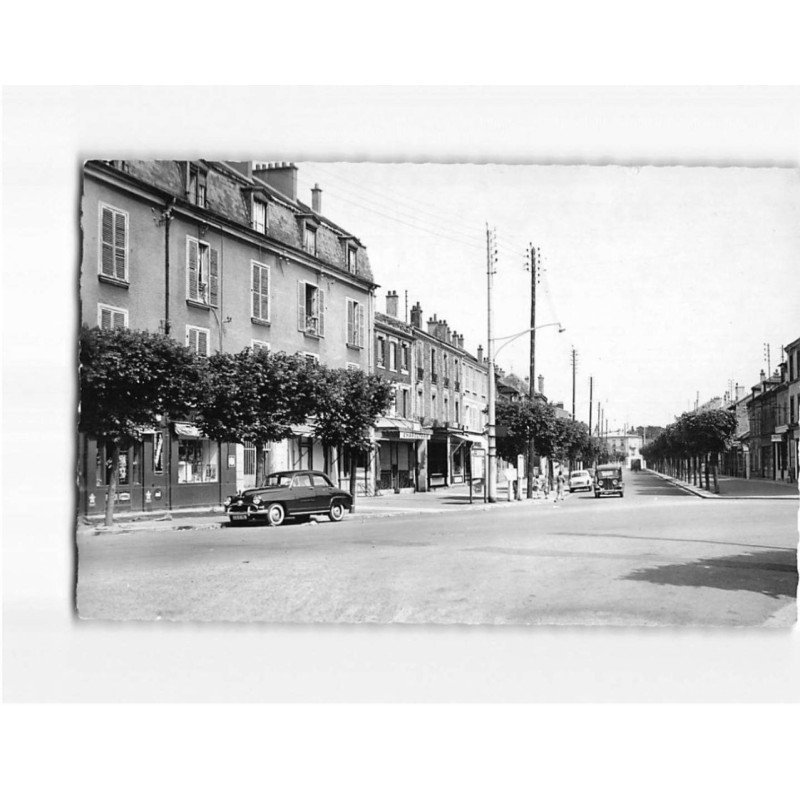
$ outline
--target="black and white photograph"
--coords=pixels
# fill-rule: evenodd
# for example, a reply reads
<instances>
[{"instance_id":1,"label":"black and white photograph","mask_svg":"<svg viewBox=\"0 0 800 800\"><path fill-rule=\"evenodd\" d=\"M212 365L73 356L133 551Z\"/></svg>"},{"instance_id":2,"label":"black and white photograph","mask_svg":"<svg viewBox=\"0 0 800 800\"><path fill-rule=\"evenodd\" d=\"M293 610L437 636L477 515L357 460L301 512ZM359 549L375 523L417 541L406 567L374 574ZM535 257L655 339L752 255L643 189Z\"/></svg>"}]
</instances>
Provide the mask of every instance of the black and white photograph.
<instances>
[{"instance_id":1,"label":"black and white photograph","mask_svg":"<svg viewBox=\"0 0 800 800\"><path fill-rule=\"evenodd\" d=\"M285 161L260 153L248 160L88 160L82 165L76 610L82 619L322 623L659 626L791 626L796 622L800 335L797 310L800 183L796 169Z\"/></svg>"}]
</instances>

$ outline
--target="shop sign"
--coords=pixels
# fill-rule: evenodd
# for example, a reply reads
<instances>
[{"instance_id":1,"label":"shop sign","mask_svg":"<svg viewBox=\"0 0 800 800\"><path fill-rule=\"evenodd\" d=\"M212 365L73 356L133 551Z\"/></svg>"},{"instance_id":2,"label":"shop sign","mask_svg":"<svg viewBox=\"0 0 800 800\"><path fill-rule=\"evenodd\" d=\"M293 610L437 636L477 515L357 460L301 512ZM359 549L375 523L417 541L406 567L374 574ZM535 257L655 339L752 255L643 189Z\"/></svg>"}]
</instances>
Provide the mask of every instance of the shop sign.
<instances>
[{"instance_id":1,"label":"shop sign","mask_svg":"<svg viewBox=\"0 0 800 800\"><path fill-rule=\"evenodd\" d=\"M781 443L783 440L783 435L781 434L773 434L771 437L771 441L774 443Z\"/></svg>"},{"instance_id":2,"label":"shop sign","mask_svg":"<svg viewBox=\"0 0 800 800\"><path fill-rule=\"evenodd\" d=\"M228 468L230 469L234 469L236 465L236 461L235 456L234 454L229 454L228 457Z\"/></svg>"},{"instance_id":3,"label":"shop sign","mask_svg":"<svg viewBox=\"0 0 800 800\"><path fill-rule=\"evenodd\" d=\"M160 488L156 488L153 493L154 499L159 500L162 498L162 491Z\"/></svg>"},{"instance_id":4,"label":"shop sign","mask_svg":"<svg viewBox=\"0 0 800 800\"><path fill-rule=\"evenodd\" d=\"M130 493L128 492L121 492L123 493L118 493L116 496L117 501L124 502L130 501Z\"/></svg>"}]
</instances>

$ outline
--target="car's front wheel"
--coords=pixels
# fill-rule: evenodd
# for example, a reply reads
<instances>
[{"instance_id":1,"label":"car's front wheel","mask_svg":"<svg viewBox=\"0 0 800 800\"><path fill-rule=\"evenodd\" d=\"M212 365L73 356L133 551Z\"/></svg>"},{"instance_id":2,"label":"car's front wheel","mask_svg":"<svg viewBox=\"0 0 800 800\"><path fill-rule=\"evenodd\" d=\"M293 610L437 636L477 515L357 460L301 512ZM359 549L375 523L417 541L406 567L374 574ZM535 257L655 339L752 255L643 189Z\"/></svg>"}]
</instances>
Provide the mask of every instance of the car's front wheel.
<instances>
[{"instance_id":1,"label":"car's front wheel","mask_svg":"<svg viewBox=\"0 0 800 800\"><path fill-rule=\"evenodd\" d=\"M283 507L280 503L274 503L267 509L267 521L270 526L277 526L281 525L285 518L285 511Z\"/></svg>"},{"instance_id":2,"label":"car's front wheel","mask_svg":"<svg viewBox=\"0 0 800 800\"><path fill-rule=\"evenodd\" d=\"M344 516L345 512L344 504L340 501L333 501L330 508L329 512L329 516L330 520L334 522L338 522L342 520Z\"/></svg>"}]
</instances>

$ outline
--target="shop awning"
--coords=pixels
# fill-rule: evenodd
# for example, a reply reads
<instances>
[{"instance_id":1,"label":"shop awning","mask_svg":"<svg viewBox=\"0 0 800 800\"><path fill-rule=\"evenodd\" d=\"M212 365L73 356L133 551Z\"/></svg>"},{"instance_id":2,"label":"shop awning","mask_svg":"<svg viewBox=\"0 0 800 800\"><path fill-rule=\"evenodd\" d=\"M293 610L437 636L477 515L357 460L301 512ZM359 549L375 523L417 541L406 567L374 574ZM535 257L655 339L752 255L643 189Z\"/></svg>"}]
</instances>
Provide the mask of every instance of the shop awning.
<instances>
[{"instance_id":1,"label":"shop awning","mask_svg":"<svg viewBox=\"0 0 800 800\"><path fill-rule=\"evenodd\" d=\"M429 431L424 431L419 424L402 418L391 418L381 417L376 421L375 426L376 432L379 439L402 440L423 440L428 439L431 435Z\"/></svg>"},{"instance_id":2,"label":"shop awning","mask_svg":"<svg viewBox=\"0 0 800 800\"><path fill-rule=\"evenodd\" d=\"M291 431L293 436L312 437L314 436L314 428L308 425L301 424L291 426Z\"/></svg>"},{"instance_id":3,"label":"shop awning","mask_svg":"<svg viewBox=\"0 0 800 800\"><path fill-rule=\"evenodd\" d=\"M463 443L471 443L478 446L486 447L486 439L479 435L461 431L457 432L450 432L448 435L453 439L455 439Z\"/></svg>"},{"instance_id":4,"label":"shop awning","mask_svg":"<svg viewBox=\"0 0 800 800\"><path fill-rule=\"evenodd\" d=\"M200 439L204 438L198 427L188 423L182 423L176 422L174 424L176 435L182 438L189 439Z\"/></svg>"}]
</instances>

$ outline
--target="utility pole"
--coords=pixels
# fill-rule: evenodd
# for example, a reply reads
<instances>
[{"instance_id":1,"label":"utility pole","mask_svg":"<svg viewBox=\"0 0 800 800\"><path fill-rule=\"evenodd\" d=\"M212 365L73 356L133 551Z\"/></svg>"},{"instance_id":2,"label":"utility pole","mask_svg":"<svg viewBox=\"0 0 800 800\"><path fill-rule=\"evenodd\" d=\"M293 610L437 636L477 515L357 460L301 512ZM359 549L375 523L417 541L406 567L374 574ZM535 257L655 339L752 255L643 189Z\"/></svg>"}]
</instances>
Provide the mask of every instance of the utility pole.
<instances>
[{"instance_id":1,"label":"utility pole","mask_svg":"<svg viewBox=\"0 0 800 800\"><path fill-rule=\"evenodd\" d=\"M537 250L529 243L530 270L531 274L530 331L529 376L529 396L531 403L535 402L536 373L535 368L536 289L539 278L539 266L537 256ZM533 440L531 440L528 446L526 476L526 495L529 499L533 497L533 478L535 451Z\"/></svg>"},{"instance_id":2,"label":"utility pole","mask_svg":"<svg viewBox=\"0 0 800 800\"><path fill-rule=\"evenodd\" d=\"M495 382L494 347L492 324L492 317L493 311L492 302L493 277L497 257L494 237L487 223L486 229L487 245L487 337L488 383L487 391L488 399L488 454L487 497L488 503L496 503L497 499L496 472L496 465L495 394L496 389Z\"/></svg>"},{"instance_id":3,"label":"utility pole","mask_svg":"<svg viewBox=\"0 0 800 800\"><path fill-rule=\"evenodd\" d=\"M592 422L593 400L593 378L591 375L589 378L589 436L591 441L592 433Z\"/></svg>"},{"instance_id":4,"label":"utility pole","mask_svg":"<svg viewBox=\"0 0 800 800\"><path fill-rule=\"evenodd\" d=\"M572 348L571 354L572 372L572 420L575 421L576 380L577 353L574 347Z\"/></svg>"},{"instance_id":5,"label":"utility pole","mask_svg":"<svg viewBox=\"0 0 800 800\"><path fill-rule=\"evenodd\" d=\"M767 372L767 379L771 378L771 360L770 347L769 343L764 343L764 356L768 367Z\"/></svg>"}]
</instances>

